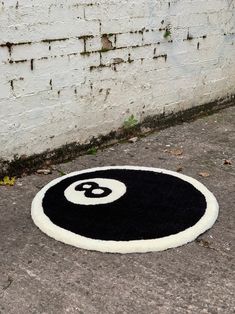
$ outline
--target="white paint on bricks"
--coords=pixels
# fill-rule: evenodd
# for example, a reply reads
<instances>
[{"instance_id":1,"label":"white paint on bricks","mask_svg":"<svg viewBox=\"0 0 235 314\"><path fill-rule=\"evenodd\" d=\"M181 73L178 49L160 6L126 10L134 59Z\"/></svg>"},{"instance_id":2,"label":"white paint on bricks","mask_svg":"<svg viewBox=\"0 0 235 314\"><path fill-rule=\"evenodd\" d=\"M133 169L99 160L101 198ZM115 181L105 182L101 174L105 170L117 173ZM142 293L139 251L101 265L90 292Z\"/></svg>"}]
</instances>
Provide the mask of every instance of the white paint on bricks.
<instances>
[{"instance_id":1,"label":"white paint on bricks","mask_svg":"<svg viewBox=\"0 0 235 314\"><path fill-rule=\"evenodd\" d=\"M11 159L15 154L28 155L59 147L64 144L73 142L86 143L94 136L107 133L122 126L124 121L132 114L140 121L147 116L164 112L168 113L200 105L235 93L235 73L234 43L235 35L235 3L230 0L157 0L122 0L118 2L113 0L92 1L84 0L71 0L25 1L9 0L0 3L0 158ZM165 38L167 28L171 33Z\"/></svg>"}]
</instances>

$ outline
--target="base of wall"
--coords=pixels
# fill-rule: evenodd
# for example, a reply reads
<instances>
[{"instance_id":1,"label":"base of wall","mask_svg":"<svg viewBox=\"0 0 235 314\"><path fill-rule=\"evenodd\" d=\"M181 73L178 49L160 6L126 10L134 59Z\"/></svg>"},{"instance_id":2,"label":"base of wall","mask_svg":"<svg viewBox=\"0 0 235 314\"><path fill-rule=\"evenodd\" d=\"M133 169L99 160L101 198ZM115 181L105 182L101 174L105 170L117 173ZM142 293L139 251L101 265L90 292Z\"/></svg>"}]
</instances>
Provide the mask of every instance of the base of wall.
<instances>
[{"instance_id":1,"label":"base of wall","mask_svg":"<svg viewBox=\"0 0 235 314\"><path fill-rule=\"evenodd\" d=\"M110 146L122 140L125 140L135 135L144 136L156 130L159 130L173 125L191 121L206 115L212 114L230 106L235 106L235 95L231 95L225 98L218 99L215 101L181 111L175 112L168 114L163 113L159 115L146 117L142 122L134 127L128 129L124 128L121 128L106 135L93 138L89 144L83 145L74 142L53 150L48 150L43 153L29 156L15 156L13 160L9 161L0 159L0 178L6 175L11 176L20 176L24 174L29 174L40 168L46 167L48 168L51 164L55 164L69 161L81 155L87 154L91 148L98 148Z\"/></svg>"}]
</instances>

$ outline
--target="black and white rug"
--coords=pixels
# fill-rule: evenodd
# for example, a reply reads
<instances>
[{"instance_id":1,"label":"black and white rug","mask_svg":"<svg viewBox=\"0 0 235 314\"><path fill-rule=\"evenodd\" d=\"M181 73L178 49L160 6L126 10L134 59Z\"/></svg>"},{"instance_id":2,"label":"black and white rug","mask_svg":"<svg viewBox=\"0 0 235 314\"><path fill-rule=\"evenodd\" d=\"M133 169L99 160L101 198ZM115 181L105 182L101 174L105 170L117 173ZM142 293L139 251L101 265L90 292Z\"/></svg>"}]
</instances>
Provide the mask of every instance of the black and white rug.
<instances>
[{"instance_id":1,"label":"black and white rug","mask_svg":"<svg viewBox=\"0 0 235 314\"><path fill-rule=\"evenodd\" d=\"M59 241L81 248L105 252L120 253L159 251L179 246L194 240L201 234L212 227L217 218L219 207L214 195L202 184L193 178L174 172L162 169L130 166L116 166L96 168L74 172L54 180L45 186L35 197L32 203L32 217L35 224L47 235Z\"/></svg>"}]
</instances>

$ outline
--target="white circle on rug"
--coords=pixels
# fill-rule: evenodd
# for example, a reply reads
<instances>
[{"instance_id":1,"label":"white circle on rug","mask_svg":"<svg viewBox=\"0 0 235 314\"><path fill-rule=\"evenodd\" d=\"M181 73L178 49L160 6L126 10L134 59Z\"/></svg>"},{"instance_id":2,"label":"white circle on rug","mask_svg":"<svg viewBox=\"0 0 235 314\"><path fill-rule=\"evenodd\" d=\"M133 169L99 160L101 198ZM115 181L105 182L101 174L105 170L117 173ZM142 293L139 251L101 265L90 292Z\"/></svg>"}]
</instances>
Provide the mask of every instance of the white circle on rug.
<instances>
[{"instance_id":1,"label":"white circle on rug","mask_svg":"<svg viewBox=\"0 0 235 314\"><path fill-rule=\"evenodd\" d=\"M179 246L194 240L201 234L213 226L218 216L219 207L215 197L202 183L188 176L164 169L144 167L126 166L113 166L88 169L71 173L56 179L47 184L34 198L31 212L34 223L47 235L59 241L84 249L115 253L126 253L160 251ZM107 199L102 203L102 198ZM88 196L84 197L86 192Z\"/></svg>"},{"instance_id":2,"label":"white circle on rug","mask_svg":"<svg viewBox=\"0 0 235 314\"><path fill-rule=\"evenodd\" d=\"M64 194L67 200L75 204L86 205L91 205L106 204L111 203L118 199L126 193L126 186L121 182L117 180L112 179L96 178L91 178L93 179L88 179L77 181L71 184L64 192Z\"/></svg>"}]
</instances>

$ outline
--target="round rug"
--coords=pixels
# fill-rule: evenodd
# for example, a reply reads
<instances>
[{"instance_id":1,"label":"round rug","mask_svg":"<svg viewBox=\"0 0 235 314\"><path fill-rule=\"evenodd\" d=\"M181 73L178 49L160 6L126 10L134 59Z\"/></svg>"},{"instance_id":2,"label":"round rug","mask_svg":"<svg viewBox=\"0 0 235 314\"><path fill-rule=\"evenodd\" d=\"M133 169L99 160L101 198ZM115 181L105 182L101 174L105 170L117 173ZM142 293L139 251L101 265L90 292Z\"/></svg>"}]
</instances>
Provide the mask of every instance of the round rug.
<instances>
[{"instance_id":1,"label":"round rug","mask_svg":"<svg viewBox=\"0 0 235 314\"><path fill-rule=\"evenodd\" d=\"M214 195L202 184L193 178L171 171L155 168L128 166L107 167L95 168L74 172L56 179L47 184L43 189L38 192L32 203L32 218L35 224L47 235L57 240L80 248L105 252L120 253L159 251L179 246L194 240L201 234L212 227L217 218L219 207Z\"/></svg>"}]
</instances>

